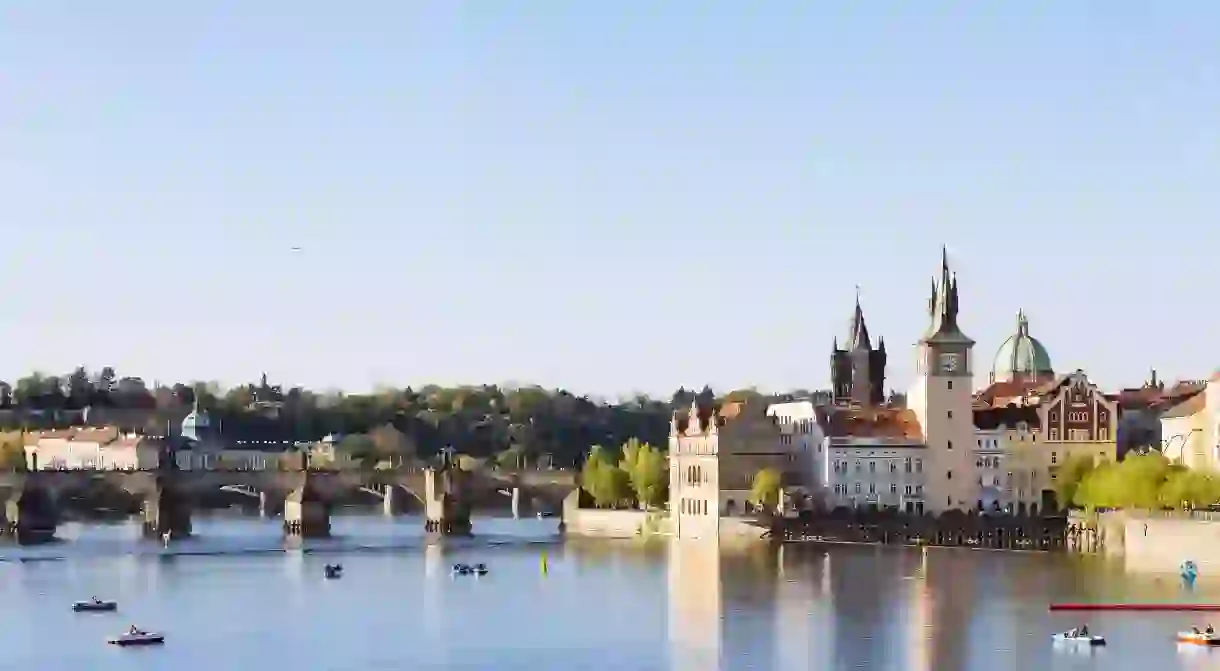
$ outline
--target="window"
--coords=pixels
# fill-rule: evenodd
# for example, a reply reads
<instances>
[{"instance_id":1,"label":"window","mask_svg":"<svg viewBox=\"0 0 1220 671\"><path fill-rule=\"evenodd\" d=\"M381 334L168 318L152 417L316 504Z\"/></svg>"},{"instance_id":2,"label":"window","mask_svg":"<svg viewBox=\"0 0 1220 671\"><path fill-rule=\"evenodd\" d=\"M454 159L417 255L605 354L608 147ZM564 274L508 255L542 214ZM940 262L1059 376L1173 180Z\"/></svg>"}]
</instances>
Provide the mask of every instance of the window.
<instances>
[{"instance_id":1,"label":"window","mask_svg":"<svg viewBox=\"0 0 1220 671\"><path fill-rule=\"evenodd\" d=\"M909 496L912 495L913 489L912 485L905 485L905 495Z\"/></svg>"},{"instance_id":2,"label":"window","mask_svg":"<svg viewBox=\"0 0 1220 671\"><path fill-rule=\"evenodd\" d=\"M951 497L947 497L947 501L946 505L948 506L952 506L952 499Z\"/></svg>"},{"instance_id":3,"label":"window","mask_svg":"<svg viewBox=\"0 0 1220 671\"><path fill-rule=\"evenodd\" d=\"M1059 437L1058 429L1052 428L1049 432L1049 440L1054 441L1058 441Z\"/></svg>"},{"instance_id":4,"label":"window","mask_svg":"<svg viewBox=\"0 0 1220 671\"><path fill-rule=\"evenodd\" d=\"M906 473L912 473L912 459L909 457L905 459L904 469Z\"/></svg>"},{"instance_id":5,"label":"window","mask_svg":"<svg viewBox=\"0 0 1220 671\"><path fill-rule=\"evenodd\" d=\"M953 389L953 382L954 381L951 380L947 381L947 387L948 391Z\"/></svg>"},{"instance_id":6,"label":"window","mask_svg":"<svg viewBox=\"0 0 1220 671\"><path fill-rule=\"evenodd\" d=\"M918 473L922 473L922 459L916 459L915 462L915 472Z\"/></svg>"},{"instance_id":7,"label":"window","mask_svg":"<svg viewBox=\"0 0 1220 671\"><path fill-rule=\"evenodd\" d=\"M953 416L953 412L952 410L948 410L947 413L947 417L951 419Z\"/></svg>"},{"instance_id":8,"label":"window","mask_svg":"<svg viewBox=\"0 0 1220 671\"><path fill-rule=\"evenodd\" d=\"M863 468L861 461L857 460L856 459L855 465L855 469L857 473L862 472Z\"/></svg>"},{"instance_id":9,"label":"window","mask_svg":"<svg viewBox=\"0 0 1220 671\"><path fill-rule=\"evenodd\" d=\"M952 480L953 475L951 470L946 472L946 479L948 480Z\"/></svg>"},{"instance_id":10,"label":"window","mask_svg":"<svg viewBox=\"0 0 1220 671\"><path fill-rule=\"evenodd\" d=\"M984 463L982 459L978 459L977 461L976 459L976 468L983 468Z\"/></svg>"},{"instance_id":11,"label":"window","mask_svg":"<svg viewBox=\"0 0 1220 671\"><path fill-rule=\"evenodd\" d=\"M897 471L897 463L895 462L890 462L889 467L890 472L892 473L896 473Z\"/></svg>"},{"instance_id":12,"label":"window","mask_svg":"<svg viewBox=\"0 0 1220 671\"><path fill-rule=\"evenodd\" d=\"M1051 464L1053 465L1057 463L1057 455L1055 452L1051 452Z\"/></svg>"},{"instance_id":13,"label":"window","mask_svg":"<svg viewBox=\"0 0 1220 671\"><path fill-rule=\"evenodd\" d=\"M871 495L876 494L876 487L875 483L871 482L870 481L869 488L869 494Z\"/></svg>"},{"instance_id":14,"label":"window","mask_svg":"<svg viewBox=\"0 0 1220 671\"><path fill-rule=\"evenodd\" d=\"M861 493L862 489L861 483L857 482L856 481L854 488L856 494L857 492L857 494Z\"/></svg>"},{"instance_id":15,"label":"window","mask_svg":"<svg viewBox=\"0 0 1220 671\"><path fill-rule=\"evenodd\" d=\"M893 483L891 483L890 488L890 493L892 494L896 494L897 492L897 484Z\"/></svg>"},{"instance_id":16,"label":"window","mask_svg":"<svg viewBox=\"0 0 1220 671\"><path fill-rule=\"evenodd\" d=\"M953 449L953 445L952 441L947 441L947 448L948 450L952 450Z\"/></svg>"},{"instance_id":17,"label":"window","mask_svg":"<svg viewBox=\"0 0 1220 671\"><path fill-rule=\"evenodd\" d=\"M1098 428L1098 440L1104 441L1108 439L1108 428Z\"/></svg>"},{"instance_id":18,"label":"window","mask_svg":"<svg viewBox=\"0 0 1220 671\"><path fill-rule=\"evenodd\" d=\"M874 461L870 461L869 464L869 469L870 473L875 473L876 471L876 462Z\"/></svg>"}]
</instances>

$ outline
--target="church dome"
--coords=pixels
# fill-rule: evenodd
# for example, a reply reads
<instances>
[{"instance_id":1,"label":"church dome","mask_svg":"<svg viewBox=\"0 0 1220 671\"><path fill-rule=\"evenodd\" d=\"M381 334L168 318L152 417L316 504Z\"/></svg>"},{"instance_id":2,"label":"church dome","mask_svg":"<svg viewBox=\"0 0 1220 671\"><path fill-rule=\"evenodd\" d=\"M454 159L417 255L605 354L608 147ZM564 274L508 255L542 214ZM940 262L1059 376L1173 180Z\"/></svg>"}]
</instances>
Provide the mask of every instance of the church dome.
<instances>
[{"instance_id":1,"label":"church dome","mask_svg":"<svg viewBox=\"0 0 1220 671\"><path fill-rule=\"evenodd\" d=\"M995 357L991 377L992 382L1045 379L1054 377L1054 372L1048 352L1041 342L1030 335L1028 321L1023 312L1019 312L1017 323L1017 331L1001 345Z\"/></svg>"},{"instance_id":2,"label":"church dome","mask_svg":"<svg viewBox=\"0 0 1220 671\"><path fill-rule=\"evenodd\" d=\"M192 411L183 419L180 432L183 438L197 442L201 442L203 437L210 425L210 421L206 412L200 409L197 403Z\"/></svg>"}]
</instances>

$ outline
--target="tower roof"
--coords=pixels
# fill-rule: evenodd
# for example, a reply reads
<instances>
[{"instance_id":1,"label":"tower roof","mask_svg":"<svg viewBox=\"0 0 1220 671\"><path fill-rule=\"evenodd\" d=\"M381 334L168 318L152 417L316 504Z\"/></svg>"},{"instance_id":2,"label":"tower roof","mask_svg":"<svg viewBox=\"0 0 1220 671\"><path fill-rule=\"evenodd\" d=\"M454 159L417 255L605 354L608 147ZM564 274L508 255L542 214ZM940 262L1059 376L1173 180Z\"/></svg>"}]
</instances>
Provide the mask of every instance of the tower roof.
<instances>
[{"instance_id":1,"label":"tower roof","mask_svg":"<svg viewBox=\"0 0 1220 671\"><path fill-rule=\"evenodd\" d=\"M932 294L929 301L929 315L932 321L921 342L951 343L973 345L974 341L960 331L957 320L959 310L957 277L950 269L947 258L947 248L942 246L942 263L939 281L933 280Z\"/></svg>"},{"instance_id":2,"label":"tower roof","mask_svg":"<svg viewBox=\"0 0 1220 671\"><path fill-rule=\"evenodd\" d=\"M872 346L865 321L860 301L859 287L857 287L855 305L849 328L849 333L847 341L847 351L853 351L860 349L871 350Z\"/></svg>"}]
</instances>

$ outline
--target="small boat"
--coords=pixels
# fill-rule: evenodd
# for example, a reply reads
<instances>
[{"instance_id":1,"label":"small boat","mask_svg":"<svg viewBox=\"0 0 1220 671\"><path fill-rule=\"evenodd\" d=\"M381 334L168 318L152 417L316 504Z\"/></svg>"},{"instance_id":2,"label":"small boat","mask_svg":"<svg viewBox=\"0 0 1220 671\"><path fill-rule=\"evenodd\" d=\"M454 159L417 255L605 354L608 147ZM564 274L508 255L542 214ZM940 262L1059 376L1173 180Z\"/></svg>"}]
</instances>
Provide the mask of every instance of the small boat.
<instances>
[{"instance_id":1,"label":"small boat","mask_svg":"<svg viewBox=\"0 0 1220 671\"><path fill-rule=\"evenodd\" d=\"M453 574L464 575L469 575L474 571L473 567L466 564L459 563L453 565L451 571Z\"/></svg>"},{"instance_id":2,"label":"small boat","mask_svg":"<svg viewBox=\"0 0 1220 671\"><path fill-rule=\"evenodd\" d=\"M1052 638L1057 643L1096 646L1103 646L1107 644L1103 636L1086 635L1084 636L1078 634L1074 635L1070 632L1065 632L1056 634Z\"/></svg>"},{"instance_id":3,"label":"small boat","mask_svg":"<svg viewBox=\"0 0 1220 671\"><path fill-rule=\"evenodd\" d=\"M164 635L150 632L136 631L138 632L128 632L116 637L109 639L108 643L124 647L131 646L142 646L164 644Z\"/></svg>"},{"instance_id":4,"label":"small boat","mask_svg":"<svg viewBox=\"0 0 1220 671\"><path fill-rule=\"evenodd\" d=\"M105 601L97 599L77 602L73 603L73 611L78 612L112 612L117 610L117 603L113 601Z\"/></svg>"},{"instance_id":5,"label":"small boat","mask_svg":"<svg viewBox=\"0 0 1220 671\"><path fill-rule=\"evenodd\" d=\"M480 562L470 569L472 573L479 576L485 575L488 573L488 569L486 565Z\"/></svg>"},{"instance_id":6,"label":"small boat","mask_svg":"<svg viewBox=\"0 0 1220 671\"><path fill-rule=\"evenodd\" d=\"M1204 646L1215 646L1220 645L1220 634L1200 632L1187 631L1185 632L1178 632L1175 640L1179 643Z\"/></svg>"},{"instance_id":7,"label":"small boat","mask_svg":"<svg viewBox=\"0 0 1220 671\"><path fill-rule=\"evenodd\" d=\"M324 568L324 574L327 579L332 579L341 578L343 570L342 565L333 565L327 564Z\"/></svg>"}]
</instances>

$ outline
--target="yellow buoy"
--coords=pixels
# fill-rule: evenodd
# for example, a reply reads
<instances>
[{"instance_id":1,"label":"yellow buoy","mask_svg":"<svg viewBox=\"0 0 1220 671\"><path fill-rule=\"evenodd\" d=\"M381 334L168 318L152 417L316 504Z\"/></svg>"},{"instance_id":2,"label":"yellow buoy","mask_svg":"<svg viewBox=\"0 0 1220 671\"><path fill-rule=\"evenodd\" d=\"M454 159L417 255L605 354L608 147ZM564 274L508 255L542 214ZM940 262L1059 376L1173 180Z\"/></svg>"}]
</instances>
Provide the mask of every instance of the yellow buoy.
<instances>
[{"instance_id":1,"label":"yellow buoy","mask_svg":"<svg viewBox=\"0 0 1220 671\"><path fill-rule=\"evenodd\" d=\"M548 572L548 566L547 555L545 551L540 555L540 568L542 573L545 574Z\"/></svg>"}]
</instances>

